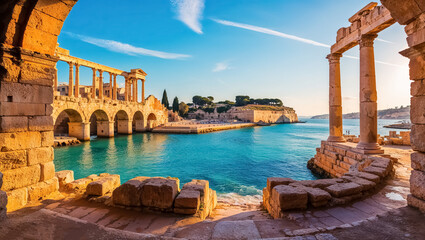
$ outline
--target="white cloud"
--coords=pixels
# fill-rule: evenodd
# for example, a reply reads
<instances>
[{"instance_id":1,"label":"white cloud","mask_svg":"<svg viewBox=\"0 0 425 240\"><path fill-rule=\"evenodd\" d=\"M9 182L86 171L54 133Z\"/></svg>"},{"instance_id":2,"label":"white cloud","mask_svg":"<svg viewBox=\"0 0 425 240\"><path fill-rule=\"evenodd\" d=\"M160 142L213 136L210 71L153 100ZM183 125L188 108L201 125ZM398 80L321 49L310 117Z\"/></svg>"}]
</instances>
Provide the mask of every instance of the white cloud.
<instances>
[{"instance_id":1,"label":"white cloud","mask_svg":"<svg viewBox=\"0 0 425 240\"><path fill-rule=\"evenodd\" d=\"M212 71L215 72L219 72L224 71L230 69L230 64L226 62L218 62L220 63L216 63L216 64Z\"/></svg>"},{"instance_id":2,"label":"white cloud","mask_svg":"<svg viewBox=\"0 0 425 240\"><path fill-rule=\"evenodd\" d=\"M184 23L195 32L199 34L202 34L202 26L200 22L203 16L203 12L204 8L205 5L204 0L171 0L172 4L176 7L177 13L178 14L177 18Z\"/></svg>"},{"instance_id":3,"label":"white cloud","mask_svg":"<svg viewBox=\"0 0 425 240\"><path fill-rule=\"evenodd\" d=\"M190 55L182 54L170 53L159 51L151 50L143 48L133 46L129 44L119 42L111 40L101 39L91 37L72 33L66 32L66 34L72 37L80 40L84 42L116 52L134 56L139 55L151 56L160 58L165 59L182 59L191 57Z\"/></svg>"},{"instance_id":4,"label":"white cloud","mask_svg":"<svg viewBox=\"0 0 425 240\"><path fill-rule=\"evenodd\" d=\"M378 41L386 43L393 44L393 42L386 40L378 38L376 38L376 41Z\"/></svg>"},{"instance_id":5,"label":"white cloud","mask_svg":"<svg viewBox=\"0 0 425 240\"><path fill-rule=\"evenodd\" d=\"M322 47L330 48L330 45L325 44L321 43L308 39L303 38L296 36L287 34L270 29L241 23L233 22L225 20L215 19L211 19L214 21L218 23L223 25L235 27L253 31L267 34L272 35L279 37L293 40L306 43L309 44Z\"/></svg>"}]
</instances>

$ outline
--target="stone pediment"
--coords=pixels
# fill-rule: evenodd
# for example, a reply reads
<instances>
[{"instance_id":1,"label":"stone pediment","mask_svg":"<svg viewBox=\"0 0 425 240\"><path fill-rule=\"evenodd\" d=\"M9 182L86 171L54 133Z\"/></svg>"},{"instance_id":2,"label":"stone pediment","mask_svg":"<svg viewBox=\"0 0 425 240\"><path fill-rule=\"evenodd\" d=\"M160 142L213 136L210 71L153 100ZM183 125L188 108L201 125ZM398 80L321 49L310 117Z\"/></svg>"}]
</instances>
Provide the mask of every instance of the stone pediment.
<instances>
[{"instance_id":1,"label":"stone pediment","mask_svg":"<svg viewBox=\"0 0 425 240\"><path fill-rule=\"evenodd\" d=\"M145 79L145 76L147 76L147 73L143 71L143 70L139 68L140 69L131 69L131 71L129 75L130 75L130 77L138 79Z\"/></svg>"}]
</instances>

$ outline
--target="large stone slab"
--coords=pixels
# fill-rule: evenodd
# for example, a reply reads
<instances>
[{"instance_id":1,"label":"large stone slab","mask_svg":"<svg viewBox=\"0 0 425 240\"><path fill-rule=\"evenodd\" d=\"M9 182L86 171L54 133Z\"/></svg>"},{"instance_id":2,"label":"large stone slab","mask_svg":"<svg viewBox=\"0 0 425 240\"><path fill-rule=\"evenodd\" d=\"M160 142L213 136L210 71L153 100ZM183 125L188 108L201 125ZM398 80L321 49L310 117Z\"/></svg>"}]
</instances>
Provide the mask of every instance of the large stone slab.
<instances>
[{"instance_id":1,"label":"large stone slab","mask_svg":"<svg viewBox=\"0 0 425 240\"><path fill-rule=\"evenodd\" d=\"M425 172L414 170L411 172L410 183L410 190L413 195L418 198L425 200Z\"/></svg>"},{"instance_id":2,"label":"large stone slab","mask_svg":"<svg viewBox=\"0 0 425 240\"><path fill-rule=\"evenodd\" d=\"M289 186L287 185L278 185L273 188L271 197L273 201L274 205L275 203L279 209L283 210L302 209L306 209L307 207L308 199L308 195L306 191L301 188Z\"/></svg>"},{"instance_id":3,"label":"large stone slab","mask_svg":"<svg viewBox=\"0 0 425 240\"><path fill-rule=\"evenodd\" d=\"M44 198L50 194L59 190L59 186L58 179L55 177L46 181L35 184L28 187L28 201L38 201Z\"/></svg>"},{"instance_id":4,"label":"large stone slab","mask_svg":"<svg viewBox=\"0 0 425 240\"><path fill-rule=\"evenodd\" d=\"M65 170L57 172L56 171L55 176L58 178L59 184L60 189L62 189L66 186L65 185L74 181L74 172L71 170Z\"/></svg>"},{"instance_id":5,"label":"large stone slab","mask_svg":"<svg viewBox=\"0 0 425 240\"><path fill-rule=\"evenodd\" d=\"M376 188L376 183L362 178L350 176L343 176L342 178L354 183L355 183L361 186L362 187L361 191L367 191L373 189L375 186Z\"/></svg>"},{"instance_id":6,"label":"large stone slab","mask_svg":"<svg viewBox=\"0 0 425 240\"><path fill-rule=\"evenodd\" d=\"M86 193L87 195L98 196L103 196L107 194L108 193L112 193L114 189L116 189L120 184L120 176L118 175L108 175L106 176L101 178L88 184L86 189Z\"/></svg>"},{"instance_id":7,"label":"large stone slab","mask_svg":"<svg viewBox=\"0 0 425 240\"><path fill-rule=\"evenodd\" d=\"M411 154L411 166L414 170L425 171L425 154L423 153L416 152Z\"/></svg>"},{"instance_id":8,"label":"large stone slab","mask_svg":"<svg viewBox=\"0 0 425 240\"><path fill-rule=\"evenodd\" d=\"M136 177L126 182L114 190L112 195L113 203L117 205L136 207L138 207L142 206L141 200L142 194L142 185L144 185L146 180L151 179L148 177Z\"/></svg>"},{"instance_id":9,"label":"large stone slab","mask_svg":"<svg viewBox=\"0 0 425 240\"><path fill-rule=\"evenodd\" d=\"M200 195L201 197L210 195L209 194L209 181L205 180L197 180L195 179L183 185L182 190L191 190L200 192Z\"/></svg>"},{"instance_id":10,"label":"large stone slab","mask_svg":"<svg viewBox=\"0 0 425 240\"><path fill-rule=\"evenodd\" d=\"M326 187L325 190L335 197L342 197L346 196L353 195L360 193L362 188L360 185L352 182L348 183L339 183Z\"/></svg>"},{"instance_id":11,"label":"large stone slab","mask_svg":"<svg viewBox=\"0 0 425 240\"><path fill-rule=\"evenodd\" d=\"M214 240L235 239L260 239L261 237L259 232L253 220L245 220L243 221L222 221L217 223L214 228L212 235L212 239Z\"/></svg>"},{"instance_id":12,"label":"large stone slab","mask_svg":"<svg viewBox=\"0 0 425 240\"><path fill-rule=\"evenodd\" d=\"M424 213L425 213L425 200L420 199L416 197L411 194L410 193L407 197L407 199L408 205L413 207L417 208Z\"/></svg>"},{"instance_id":13,"label":"large stone slab","mask_svg":"<svg viewBox=\"0 0 425 240\"><path fill-rule=\"evenodd\" d=\"M267 188L270 193L272 192L272 190L275 186L282 185L287 185L296 181L290 178L286 178L270 177L272 178L267 178Z\"/></svg>"},{"instance_id":14,"label":"large stone slab","mask_svg":"<svg viewBox=\"0 0 425 240\"><path fill-rule=\"evenodd\" d=\"M338 178L334 178L330 179L326 179L310 180L297 181L294 183L288 185L296 186L301 184L302 185L307 187L324 189L325 188L331 185L344 182L342 179Z\"/></svg>"},{"instance_id":15,"label":"large stone slab","mask_svg":"<svg viewBox=\"0 0 425 240\"><path fill-rule=\"evenodd\" d=\"M378 176L374 174L363 172L348 172L350 173L346 173L345 176L349 176L361 178L377 183L379 183L381 181L379 176Z\"/></svg>"},{"instance_id":16,"label":"large stone slab","mask_svg":"<svg viewBox=\"0 0 425 240\"><path fill-rule=\"evenodd\" d=\"M370 166L369 166L365 168L364 167L363 172L364 172L376 175L380 177L381 178L387 177L386 176L387 170L385 168Z\"/></svg>"},{"instance_id":17,"label":"large stone slab","mask_svg":"<svg viewBox=\"0 0 425 240\"><path fill-rule=\"evenodd\" d=\"M8 201L7 206L7 211L9 212L14 211L23 207L27 204L28 200L28 191L26 187L24 188L22 188L10 191L7 192Z\"/></svg>"},{"instance_id":18,"label":"large stone slab","mask_svg":"<svg viewBox=\"0 0 425 240\"><path fill-rule=\"evenodd\" d=\"M308 198L309 202L313 207L317 207L326 206L329 201L332 197L331 196L328 192L323 190L319 188L303 187L301 188L306 191L308 194Z\"/></svg>"},{"instance_id":19,"label":"large stone slab","mask_svg":"<svg viewBox=\"0 0 425 240\"><path fill-rule=\"evenodd\" d=\"M200 197L201 199L200 193L199 191L183 189L179 194L175 200L174 207L176 208L195 209L199 209L200 203Z\"/></svg>"},{"instance_id":20,"label":"large stone slab","mask_svg":"<svg viewBox=\"0 0 425 240\"><path fill-rule=\"evenodd\" d=\"M177 195L179 188L178 180L170 178L153 178L146 180L146 183L142 185L142 192L141 197L142 205L148 207L158 208L164 210L172 208L174 200Z\"/></svg>"}]
</instances>

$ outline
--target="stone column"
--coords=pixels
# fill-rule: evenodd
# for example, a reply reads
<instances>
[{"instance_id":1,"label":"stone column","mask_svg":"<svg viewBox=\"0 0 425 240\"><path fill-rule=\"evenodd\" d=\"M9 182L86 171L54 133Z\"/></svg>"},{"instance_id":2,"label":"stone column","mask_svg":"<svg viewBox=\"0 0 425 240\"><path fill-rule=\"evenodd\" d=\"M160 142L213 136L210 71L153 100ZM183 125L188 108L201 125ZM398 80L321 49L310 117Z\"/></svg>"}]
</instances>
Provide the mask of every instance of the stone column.
<instances>
[{"instance_id":1,"label":"stone column","mask_svg":"<svg viewBox=\"0 0 425 240\"><path fill-rule=\"evenodd\" d=\"M93 68L92 67L93 75L92 90L92 98L95 99L96 97L96 74L97 70Z\"/></svg>"},{"instance_id":2,"label":"stone column","mask_svg":"<svg viewBox=\"0 0 425 240\"><path fill-rule=\"evenodd\" d=\"M134 100L136 102L138 102L138 79L135 79L134 81L134 85L135 91L134 89L135 93Z\"/></svg>"},{"instance_id":3,"label":"stone column","mask_svg":"<svg viewBox=\"0 0 425 240\"><path fill-rule=\"evenodd\" d=\"M103 71L101 70L99 70L99 99L103 99Z\"/></svg>"},{"instance_id":4,"label":"stone column","mask_svg":"<svg viewBox=\"0 0 425 240\"><path fill-rule=\"evenodd\" d=\"M69 136L71 137L75 137L81 141L90 141L90 122L70 122L68 123L69 127Z\"/></svg>"},{"instance_id":5,"label":"stone column","mask_svg":"<svg viewBox=\"0 0 425 240\"><path fill-rule=\"evenodd\" d=\"M128 77L125 77L125 95L124 93L125 97L125 101L129 101L129 88Z\"/></svg>"},{"instance_id":6,"label":"stone column","mask_svg":"<svg viewBox=\"0 0 425 240\"><path fill-rule=\"evenodd\" d=\"M146 102L145 101L145 79L142 79L142 103Z\"/></svg>"},{"instance_id":7,"label":"stone column","mask_svg":"<svg viewBox=\"0 0 425 240\"><path fill-rule=\"evenodd\" d=\"M137 94L137 90L136 85L137 80L133 79L132 82L132 89L133 91L132 94L133 92L132 97L132 101L134 102L138 101L136 99Z\"/></svg>"},{"instance_id":8,"label":"stone column","mask_svg":"<svg viewBox=\"0 0 425 240\"><path fill-rule=\"evenodd\" d=\"M340 63L340 59L343 55L338 53L334 53L327 56L327 58L329 61L329 134L328 141L333 142L345 142L343 135L343 126L342 109L341 86Z\"/></svg>"},{"instance_id":9,"label":"stone column","mask_svg":"<svg viewBox=\"0 0 425 240\"><path fill-rule=\"evenodd\" d=\"M356 147L364 153L381 153L380 147L377 141L378 136L377 133L377 100L376 81L375 70L374 47L373 49L374 40L377 36L376 34L362 35L359 42L360 48L360 141Z\"/></svg>"},{"instance_id":10,"label":"stone column","mask_svg":"<svg viewBox=\"0 0 425 240\"><path fill-rule=\"evenodd\" d=\"M112 86L113 82L113 78L112 73L109 73L110 78L109 85L109 96L107 96L111 99L113 98L112 93L113 95L113 84Z\"/></svg>"},{"instance_id":11,"label":"stone column","mask_svg":"<svg viewBox=\"0 0 425 240\"><path fill-rule=\"evenodd\" d=\"M57 90L58 84L58 73L56 65L55 68L54 67L55 71L54 88L54 92L58 91Z\"/></svg>"},{"instance_id":12,"label":"stone column","mask_svg":"<svg viewBox=\"0 0 425 240\"><path fill-rule=\"evenodd\" d=\"M68 96L73 96L74 94L73 90L74 90L73 84L73 80L74 76L73 78L74 64L71 62L67 63L69 64L69 83Z\"/></svg>"},{"instance_id":13,"label":"stone column","mask_svg":"<svg viewBox=\"0 0 425 240\"><path fill-rule=\"evenodd\" d=\"M77 64L75 64L75 97L78 98L79 98L79 65Z\"/></svg>"},{"instance_id":14,"label":"stone column","mask_svg":"<svg viewBox=\"0 0 425 240\"><path fill-rule=\"evenodd\" d=\"M113 100L117 100L117 84L116 79L117 75L115 73L113 76L114 80L113 81L113 93L112 91Z\"/></svg>"}]
</instances>

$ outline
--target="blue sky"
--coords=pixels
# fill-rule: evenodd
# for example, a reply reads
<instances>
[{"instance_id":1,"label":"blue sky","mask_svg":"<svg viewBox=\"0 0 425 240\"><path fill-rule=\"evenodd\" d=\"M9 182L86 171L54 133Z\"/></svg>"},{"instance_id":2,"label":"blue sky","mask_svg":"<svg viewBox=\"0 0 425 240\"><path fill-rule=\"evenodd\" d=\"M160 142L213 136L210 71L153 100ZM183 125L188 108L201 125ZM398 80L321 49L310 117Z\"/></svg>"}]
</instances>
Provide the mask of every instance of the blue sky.
<instances>
[{"instance_id":1,"label":"blue sky","mask_svg":"<svg viewBox=\"0 0 425 240\"><path fill-rule=\"evenodd\" d=\"M285 105L294 107L300 115L314 115L328 112L328 63L325 58L330 49L325 46L334 44L338 28L350 25L347 19L369 2L360 0L177 0L79 0L66 20L59 38L59 46L71 50L71 55L127 71L133 68L141 68L148 73L146 85L146 95L154 94L159 100L165 87L171 102L175 95L182 101L190 102L193 95L214 96L216 100L233 100L236 95L248 95L254 98L272 97L282 99ZM390 64L376 63L379 109L410 104L408 61L397 52L407 48L403 27L396 24L381 33L375 45L376 60ZM341 62L343 97L343 112L358 111L359 63L357 59L343 58ZM68 64L58 62L59 82L66 82L68 78ZM86 68L81 68L81 84L90 85L92 71ZM358 46L345 53L350 56L358 56ZM119 83L123 84L123 78L119 78ZM107 74L104 81L109 81Z\"/></svg>"}]
</instances>

